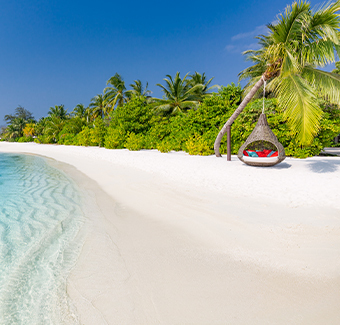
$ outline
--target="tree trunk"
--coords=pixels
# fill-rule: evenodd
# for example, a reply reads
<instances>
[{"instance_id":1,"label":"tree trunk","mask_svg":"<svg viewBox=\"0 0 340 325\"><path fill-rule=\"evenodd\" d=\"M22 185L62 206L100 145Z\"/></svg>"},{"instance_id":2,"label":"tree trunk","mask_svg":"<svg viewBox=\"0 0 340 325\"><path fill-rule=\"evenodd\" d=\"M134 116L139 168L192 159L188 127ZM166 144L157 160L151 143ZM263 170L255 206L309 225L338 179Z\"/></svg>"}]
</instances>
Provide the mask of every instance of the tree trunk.
<instances>
[{"instance_id":1,"label":"tree trunk","mask_svg":"<svg viewBox=\"0 0 340 325\"><path fill-rule=\"evenodd\" d=\"M262 75L261 79L256 83L249 93L248 93L239 106L228 120L224 125L216 138L214 145L214 149L216 157L222 157L219 150L221 141L223 136L227 131L228 126L230 127L245 107L250 101L255 94L260 88L264 83L265 79L266 81L265 75ZM229 145L227 149L229 153L231 149Z\"/></svg>"}]
</instances>

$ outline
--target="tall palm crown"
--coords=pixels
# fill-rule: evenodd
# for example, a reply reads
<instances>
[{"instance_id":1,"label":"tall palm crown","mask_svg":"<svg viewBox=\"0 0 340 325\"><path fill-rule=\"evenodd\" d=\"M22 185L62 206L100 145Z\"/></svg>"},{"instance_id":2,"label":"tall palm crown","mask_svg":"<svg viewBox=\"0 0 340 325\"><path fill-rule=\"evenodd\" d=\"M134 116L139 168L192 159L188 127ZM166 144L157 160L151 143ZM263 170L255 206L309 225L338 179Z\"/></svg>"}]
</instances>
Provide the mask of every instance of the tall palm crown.
<instances>
[{"instance_id":1,"label":"tall palm crown","mask_svg":"<svg viewBox=\"0 0 340 325\"><path fill-rule=\"evenodd\" d=\"M279 15L276 23L267 25L270 33L266 36L262 35L258 37L260 49L256 51L252 50L244 52L248 59L256 64L240 72L240 79L251 78L246 88L251 89L263 76L268 82L267 89L273 92L278 99L279 106L285 110L285 116L291 128L298 133L298 139L301 144L309 144L318 131L322 112L316 101L318 94L326 97L331 103L340 104L340 76L316 68L336 61L335 53L339 53L339 16L336 12L340 10L340 1L329 3L314 11L310 8L310 4L304 1L294 3L286 8L284 13Z\"/></svg>"},{"instance_id":2,"label":"tall palm crown","mask_svg":"<svg viewBox=\"0 0 340 325\"><path fill-rule=\"evenodd\" d=\"M73 110L72 113L75 116L81 118L85 117L86 111L87 108L82 104L77 104Z\"/></svg>"},{"instance_id":3,"label":"tall palm crown","mask_svg":"<svg viewBox=\"0 0 340 325\"><path fill-rule=\"evenodd\" d=\"M126 91L126 94L129 99L130 98L134 96L144 96L148 98L150 98L151 91L149 90L148 89L148 82L144 88L142 82L138 79L139 80L134 80L134 84L130 84L130 87L133 89Z\"/></svg>"},{"instance_id":4,"label":"tall palm crown","mask_svg":"<svg viewBox=\"0 0 340 325\"><path fill-rule=\"evenodd\" d=\"M89 117L89 113L91 113L92 117L95 118L99 116L102 117L106 112L105 102L104 97L102 94L99 94L97 95L91 99L91 103L89 105L90 110L87 110L87 120Z\"/></svg>"},{"instance_id":5,"label":"tall palm crown","mask_svg":"<svg viewBox=\"0 0 340 325\"><path fill-rule=\"evenodd\" d=\"M55 105L54 107L50 107L48 114L51 118L55 117L59 118L63 120L68 118L67 109L64 108L64 105Z\"/></svg>"},{"instance_id":6,"label":"tall palm crown","mask_svg":"<svg viewBox=\"0 0 340 325\"><path fill-rule=\"evenodd\" d=\"M196 71L193 75L189 75L190 79L189 78L188 82L192 87L196 85L201 85L204 87L200 87L195 91L195 95L199 98L197 99L202 103L204 96L208 96L213 94L208 92L215 88L220 87L217 85L209 86L214 78L215 77L213 77L208 80L205 74L206 73L201 74L197 72Z\"/></svg>"},{"instance_id":7,"label":"tall palm crown","mask_svg":"<svg viewBox=\"0 0 340 325\"><path fill-rule=\"evenodd\" d=\"M125 83L122 77L117 73L107 81L108 88L107 86L104 90L104 97L106 109L108 113L110 112L114 109L115 105L120 106L122 106L126 100L126 90Z\"/></svg>"},{"instance_id":8,"label":"tall palm crown","mask_svg":"<svg viewBox=\"0 0 340 325\"><path fill-rule=\"evenodd\" d=\"M44 133L52 138L54 142L57 142L58 140L58 135L63 128L63 127L65 124L66 120L56 115L52 115L46 122Z\"/></svg>"},{"instance_id":9,"label":"tall palm crown","mask_svg":"<svg viewBox=\"0 0 340 325\"><path fill-rule=\"evenodd\" d=\"M28 121L21 117L15 117L6 129L7 133L8 133L10 138L14 138L23 136L23 130L25 127Z\"/></svg>"},{"instance_id":10,"label":"tall palm crown","mask_svg":"<svg viewBox=\"0 0 340 325\"><path fill-rule=\"evenodd\" d=\"M165 97L164 99L153 99L157 102L155 108L160 112L162 112L174 114L190 108L196 108L199 102L194 92L203 87L201 84L192 87L186 80L188 75L187 73L183 79L180 78L180 74L181 73L177 72L174 79L169 75L165 75L168 77L163 79L166 83L166 85L157 84L157 86L161 87L164 93Z\"/></svg>"}]
</instances>

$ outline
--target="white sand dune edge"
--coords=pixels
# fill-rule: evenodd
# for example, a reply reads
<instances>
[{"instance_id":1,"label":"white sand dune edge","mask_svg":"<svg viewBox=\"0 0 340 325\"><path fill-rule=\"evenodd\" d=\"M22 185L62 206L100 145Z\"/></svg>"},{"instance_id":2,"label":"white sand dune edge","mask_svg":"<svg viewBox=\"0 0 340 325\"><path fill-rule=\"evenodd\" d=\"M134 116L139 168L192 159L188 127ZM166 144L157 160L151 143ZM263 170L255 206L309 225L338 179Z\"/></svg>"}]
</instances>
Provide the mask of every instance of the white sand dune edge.
<instances>
[{"instance_id":1,"label":"white sand dune edge","mask_svg":"<svg viewBox=\"0 0 340 325\"><path fill-rule=\"evenodd\" d=\"M98 201L101 211L93 211L89 235L78 263L69 280L68 291L80 314L81 324L326 324L340 324L340 312L338 306L340 299L340 158L317 157L304 160L290 159L273 168L256 168L243 165L235 156L231 162L213 157L195 157L182 153L163 154L156 151L130 152L126 150L115 150L49 145L0 143L0 151L38 154L72 165L97 183L105 193L94 190L92 197ZM105 199L106 193L114 199ZM94 189L93 182L87 186Z\"/></svg>"}]
</instances>

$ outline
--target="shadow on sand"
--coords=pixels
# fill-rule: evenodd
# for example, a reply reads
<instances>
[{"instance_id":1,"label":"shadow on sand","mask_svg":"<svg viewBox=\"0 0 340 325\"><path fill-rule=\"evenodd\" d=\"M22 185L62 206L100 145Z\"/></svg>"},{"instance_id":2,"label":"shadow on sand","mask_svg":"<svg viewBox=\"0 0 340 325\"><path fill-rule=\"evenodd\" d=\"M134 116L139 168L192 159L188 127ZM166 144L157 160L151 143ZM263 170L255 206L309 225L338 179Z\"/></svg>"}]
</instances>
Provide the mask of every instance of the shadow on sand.
<instances>
[{"instance_id":1,"label":"shadow on sand","mask_svg":"<svg viewBox=\"0 0 340 325\"><path fill-rule=\"evenodd\" d=\"M321 160L315 161L311 161L308 166L313 172L318 173L330 173L338 171L340 168L340 160L338 159L330 158L326 158Z\"/></svg>"},{"instance_id":2,"label":"shadow on sand","mask_svg":"<svg viewBox=\"0 0 340 325\"><path fill-rule=\"evenodd\" d=\"M262 168L275 169L288 169L292 167L292 165L287 163L282 162L278 164L273 166L250 166L244 163L243 162L243 166L249 168L249 167L253 168L264 169Z\"/></svg>"},{"instance_id":3,"label":"shadow on sand","mask_svg":"<svg viewBox=\"0 0 340 325\"><path fill-rule=\"evenodd\" d=\"M292 165L288 163L284 162L282 162L278 164L271 167L273 169L288 169L292 167Z\"/></svg>"}]
</instances>

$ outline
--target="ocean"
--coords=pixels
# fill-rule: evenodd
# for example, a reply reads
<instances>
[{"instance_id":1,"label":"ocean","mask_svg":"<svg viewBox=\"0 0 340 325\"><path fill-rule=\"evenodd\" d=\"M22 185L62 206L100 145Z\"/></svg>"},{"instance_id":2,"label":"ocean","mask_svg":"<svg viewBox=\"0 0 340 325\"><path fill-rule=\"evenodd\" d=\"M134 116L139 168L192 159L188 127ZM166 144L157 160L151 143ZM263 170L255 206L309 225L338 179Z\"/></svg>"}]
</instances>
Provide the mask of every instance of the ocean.
<instances>
[{"instance_id":1,"label":"ocean","mask_svg":"<svg viewBox=\"0 0 340 325\"><path fill-rule=\"evenodd\" d=\"M85 218L82 208L82 194L76 184L63 172L55 168L44 158L32 155L10 154L0 153L0 324L5 325L21 324L25 325L70 324L79 324L77 314L66 292L66 280L80 253L83 243L82 228L85 222Z\"/></svg>"}]
</instances>

